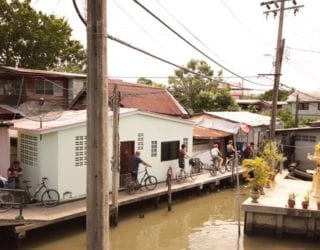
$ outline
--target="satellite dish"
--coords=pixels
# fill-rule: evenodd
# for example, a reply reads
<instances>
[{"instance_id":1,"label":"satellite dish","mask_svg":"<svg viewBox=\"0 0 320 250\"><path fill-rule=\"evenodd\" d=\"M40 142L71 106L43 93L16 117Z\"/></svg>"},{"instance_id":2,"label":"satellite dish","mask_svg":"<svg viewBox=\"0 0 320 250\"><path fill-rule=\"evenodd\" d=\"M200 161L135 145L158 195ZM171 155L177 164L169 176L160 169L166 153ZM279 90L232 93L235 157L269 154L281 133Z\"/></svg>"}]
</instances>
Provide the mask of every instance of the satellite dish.
<instances>
[{"instance_id":1,"label":"satellite dish","mask_svg":"<svg viewBox=\"0 0 320 250\"><path fill-rule=\"evenodd\" d=\"M56 103L54 103L46 101L42 98L41 98L37 101L35 100L22 103L18 108L18 109L26 119L27 119L40 122L40 128L42 128L42 122L50 121L58 119L62 114L63 110L61 106Z\"/></svg>"}]
</instances>

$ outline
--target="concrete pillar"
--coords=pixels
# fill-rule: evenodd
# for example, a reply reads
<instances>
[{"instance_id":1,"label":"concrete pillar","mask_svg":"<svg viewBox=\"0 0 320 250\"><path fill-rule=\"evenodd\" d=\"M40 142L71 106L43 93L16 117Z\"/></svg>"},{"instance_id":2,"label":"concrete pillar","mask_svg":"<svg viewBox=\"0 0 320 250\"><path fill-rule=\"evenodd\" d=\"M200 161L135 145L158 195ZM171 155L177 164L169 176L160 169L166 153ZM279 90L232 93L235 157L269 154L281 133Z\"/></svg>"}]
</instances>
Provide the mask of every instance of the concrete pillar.
<instances>
[{"instance_id":1,"label":"concrete pillar","mask_svg":"<svg viewBox=\"0 0 320 250\"><path fill-rule=\"evenodd\" d=\"M10 164L10 144L9 127L13 125L12 123L2 122L0 122L0 167L0 175L6 177L7 175L7 169L9 168Z\"/></svg>"}]
</instances>

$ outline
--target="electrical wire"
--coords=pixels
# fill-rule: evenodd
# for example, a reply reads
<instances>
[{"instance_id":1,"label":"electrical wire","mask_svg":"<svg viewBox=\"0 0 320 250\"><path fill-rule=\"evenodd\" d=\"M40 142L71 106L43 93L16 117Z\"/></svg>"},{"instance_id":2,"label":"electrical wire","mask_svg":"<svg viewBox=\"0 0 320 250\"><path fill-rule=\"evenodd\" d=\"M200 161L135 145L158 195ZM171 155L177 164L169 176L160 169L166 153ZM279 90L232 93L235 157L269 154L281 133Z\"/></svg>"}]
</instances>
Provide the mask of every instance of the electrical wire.
<instances>
[{"instance_id":1,"label":"electrical wire","mask_svg":"<svg viewBox=\"0 0 320 250\"><path fill-rule=\"evenodd\" d=\"M226 1L221 0L220 1L224 6L237 21L244 29L254 37L265 45L266 45L270 47L274 47L273 46L265 41L259 37L248 28L237 16L232 10L225 2Z\"/></svg>"},{"instance_id":2,"label":"electrical wire","mask_svg":"<svg viewBox=\"0 0 320 250\"><path fill-rule=\"evenodd\" d=\"M158 60L175 67L198 76L209 79L210 80L215 80L215 79L206 75L201 74L197 72L195 72L185 67L178 65L177 64L170 61L162 58L144 50L139 48L111 35L107 34L106 37L107 38L114 41L119 43L125 46L138 51L142 53ZM76 11L80 19L83 23L86 27L87 26L87 22L86 21L82 16L79 10L75 1L76 0L73 0L73 3ZM259 85L261 84L258 83L255 83L251 81L248 81L258 85ZM239 78L244 79L244 78L238 75L237 75ZM265 85L261 85L263 86Z\"/></svg>"},{"instance_id":3,"label":"electrical wire","mask_svg":"<svg viewBox=\"0 0 320 250\"><path fill-rule=\"evenodd\" d=\"M217 61L213 59L201 50L194 45L180 34L172 28L156 15L152 12L146 7L138 1L137 0L133 0L133 2L134 2L147 12L149 14L153 17L168 29L182 40L201 54L214 63L219 66L223 69L245 81L249 82L253 84L259 85L261 84L257 83L245 78L234 72Z\"/></svg>"}]
</instances>

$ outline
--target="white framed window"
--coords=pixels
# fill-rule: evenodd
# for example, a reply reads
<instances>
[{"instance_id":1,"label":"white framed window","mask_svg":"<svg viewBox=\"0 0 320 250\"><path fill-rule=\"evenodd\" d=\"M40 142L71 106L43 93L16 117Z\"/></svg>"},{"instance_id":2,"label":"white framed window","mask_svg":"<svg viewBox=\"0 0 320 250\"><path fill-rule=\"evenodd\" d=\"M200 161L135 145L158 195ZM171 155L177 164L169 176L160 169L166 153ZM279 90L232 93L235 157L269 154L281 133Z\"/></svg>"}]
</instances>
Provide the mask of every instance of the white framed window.
<instances>
[{"instance_id":1,"label":"white framed window","mask_svg":"<svg viewBox=\"0 0 320 250\"><path fill-rule=\"evenodd\" d=\"M21 134L20 139L20 161L24 166L29 167L38 167L38 138L35 136L33 136L25 134Z\"/></svg>"},{"instance_id":2,"label":"white framed window","mask_svg":"<svg viewBox=\"0 0 320 250\"><path fill-rule=\"evenodd\" d=\"M188 150L188 138L183 138L183 144L186 145L186 150Z\"/></svg>"},{"instance_id":3,"label":"white framed window","mask_svg":"<svg viewBox=\"0 0 320 250\"><path fill-rule=\"evenodd\" d=\"M151 157L157 157L157 141L151 141Z\"/></svg>"},{"instance_id":4,"label":"white framed window","mask_svg":"<svg viewBox=\"0 0 320 250\"><path fill-rule=\"evenodd\" d=\"M76 167L87 166L87 136L76 136L75 139L75 165Z\"/></svg>"},{"instance_id":5,"label":"white framed window","mask_svg":"<svg viewBox=\"0 0 320 250\"><path fill-rule=\"evenodd\" d=\"M142 133L138 133L137 144L137 149L139 150L143 150L144 146L144 134Z\"/></svg>"}]
</instances>

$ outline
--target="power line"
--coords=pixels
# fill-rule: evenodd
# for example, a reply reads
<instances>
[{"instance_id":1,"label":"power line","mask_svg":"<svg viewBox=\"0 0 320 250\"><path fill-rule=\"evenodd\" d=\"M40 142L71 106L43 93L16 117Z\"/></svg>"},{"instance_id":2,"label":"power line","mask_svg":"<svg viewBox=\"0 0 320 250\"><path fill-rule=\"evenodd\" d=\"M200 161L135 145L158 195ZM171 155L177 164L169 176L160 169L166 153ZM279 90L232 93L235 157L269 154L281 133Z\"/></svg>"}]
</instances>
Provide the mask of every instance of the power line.
<instances>
[{"instance_id":1,"label":"power line","mask_svg":"<svg viewBox=\"0 0 320 250\"><path fill-rule=\"evenodd\" d=\"M139 23L135 21L133 17L129 15L129 14L122 6L117 3L117 1L113 0L113 1L120 10L134 23L140 28L143 32L144 33L154 42L160 47L166 51L167 51L164 47L151 36Z\"/></svg>"},{"instance_id":2,"label":"power line","mask_svg":"<svg viewBox=\"0 0 320 250\"><path fill-rule=\"evenodd\" d=\"M172 32L182 40L201 54L217 65L221 67L223 69L236 76L237 76L243 80L257 85L261 85L257 83L247 79L234 72L215 60L213 59L201 50L198 48L185 38L172 28L156 15L152 12L146 7L138 1L137 0L133 0L133 1L148 13L158 21Z\"/></svg>"},{"instance_id":3,"label":"power line","mask_svg":"<svg viewBox=\"0 0 320 250\"><path fill-rule=\"evenodd\" d=\"M220 1L230 13L238 22L244 29L258 40L268 46L273 47L273 46L262 39L255 34L242 22L232 10L225 2L226 1L221 0Z\"/></svg>"},{"instance_id":4,"label":"power line","mask_svg":"<svg viewBox=\"0 0 320 250\"><path fill-rule=\"evenodd\" d=\"M320 53L320 51L305 49L299 48L295 48L288 46L285 47L292 50L302 51L303 52L316 53Z\"/></svg>"},{"instance_id":5,"label":"power line","mask_svg":"<svg viewBox=\"0 0 320 250\"><path fill-rule=\"evenodd\" d=\"M157 0L156 1L158 4L160 6L181 26L192 36L201 44L216 56L219 58L220 58L217 54L210 49L205 43L201 41L199 37L197 36L189 29L180 21L170 12Z\"/></svg>"},{"instance_id":6,"label":"power line","mask_svg":"<svg viewBox=\"0 0 320 250\"><path fill-rule=\"evenodd\" d=\"M193 71L185 67L181 66L166 59L164 59L151 53L139 48L111 35L108 34L107 37L109 39L119 43L125 46L138 51L144 54L163 62L170 65L188 72L201 77L206 78L210 80L216 80L216 79ZM73 3L76 11L80 19L83 23L86 27L87 26L87 22L86 21L82 16L79 10L75 1L76 0L73 0ZM253 81L245 80L252 83L253 83L257 85L261 85L259 83L251 82ZM246 80L243 77L236 74L233 74L240 78ZM228 83L224 83L226 84L231 85L233 84ZM228 71L231 73L233 72Z\"/></svg>"}]
</instances>

